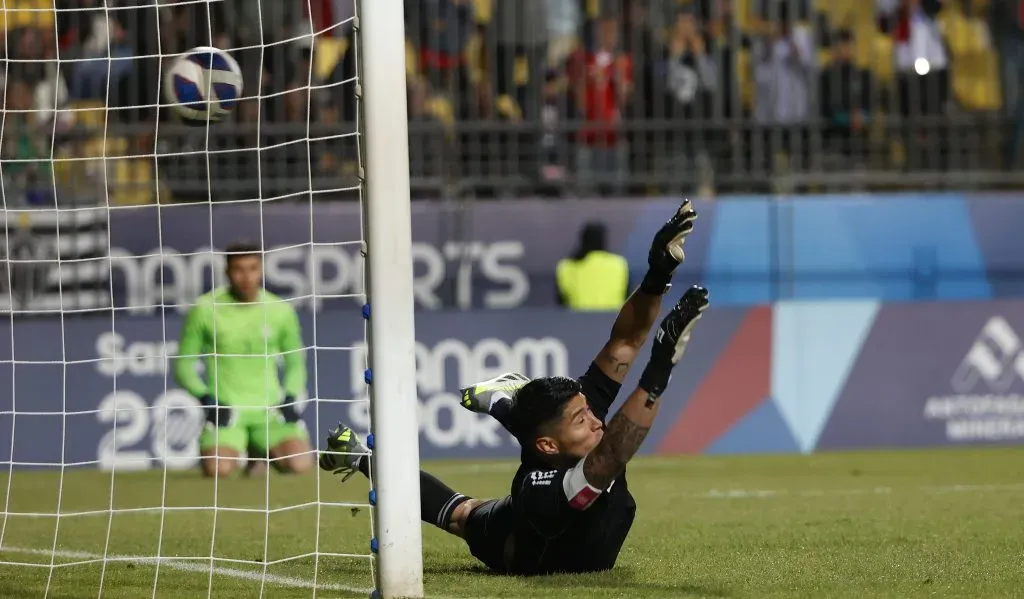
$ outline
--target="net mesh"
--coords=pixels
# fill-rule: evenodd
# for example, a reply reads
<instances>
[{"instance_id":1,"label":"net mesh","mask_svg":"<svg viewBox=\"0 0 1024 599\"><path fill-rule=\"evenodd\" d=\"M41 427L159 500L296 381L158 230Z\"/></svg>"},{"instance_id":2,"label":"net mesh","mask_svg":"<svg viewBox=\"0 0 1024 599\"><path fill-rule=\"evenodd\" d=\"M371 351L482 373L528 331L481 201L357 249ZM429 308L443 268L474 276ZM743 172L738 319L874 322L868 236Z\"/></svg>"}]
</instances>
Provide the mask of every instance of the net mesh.
<instances>
[{"instance_id":1,"label":"net mesh","mask_svg":"<svg viewBox=\"0 0 1024 599\"><path fill-rule=\"evenodd\" d=\"M4 106L0 135L3 212L0 308L6 312L0 345L0 439L0 490L0 588L6 596L310 596L368 592L373 587L372 514L364 485L344 485L318 471L287 477L276 469L313 463L324 432L340 419L353 420L359 433L370 426L361 371L365 368L362 267L361 164L358 139L358 20L354 3L305 3L227 0L46 2L5 0L2 7L5 31ZM285 369L290 353L304 356L306 388L294 401L312 445L282 457L251 440L269 437L278 406L263 409L240 458L222 460L233 467L232 475L200 478L199 438L206 418L197 400L174 382L185 316L203 293L225 284L226 246L242 240L258 245L270 300L255 307L262 313L264 347L245 352ZM243 70L244 92L226 122L200 127L184 126L162 99L162 77L175 58L195 46L214 46L232 54ZM273 309L279 300L297 311L302 341L297 348L279 348L271 338ZM240 334L214 303L211 334L218 344ZM219 377L220 359L205 373L200 359L200 376Z\"/></svg>"}]
</instances>

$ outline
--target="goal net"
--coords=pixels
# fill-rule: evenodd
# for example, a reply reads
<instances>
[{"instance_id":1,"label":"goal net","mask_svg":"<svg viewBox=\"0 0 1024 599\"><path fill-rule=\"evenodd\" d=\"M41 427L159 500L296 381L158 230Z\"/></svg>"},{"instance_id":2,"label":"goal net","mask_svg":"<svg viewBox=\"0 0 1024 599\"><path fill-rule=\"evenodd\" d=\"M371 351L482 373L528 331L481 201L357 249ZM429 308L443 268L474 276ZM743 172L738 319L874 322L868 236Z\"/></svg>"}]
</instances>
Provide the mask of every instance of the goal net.
<instances>
[{"instance_id":1,"label":"goal net","mask_svg":"<svg viewBox=\"0 0 1024 599\"><path fill-rule=\"evenodd\" d=\"M368 197L362 107L361 13L354 0L294 2L275 0L84 0L80 2L6 0L0 10L5 30L4 109L0 135L3 210L0 225L0 595L7 597L252 597L365 596L380 587L377 529L376 483L359 480L344 484L314 466L326 432L343 419L365 437L373 422L364 373L370 365L364 267ZM198 399L175 381L185 317L203 294L226 285L226 247L239 241L257 246L267 297L258 290L253 308L263 314L262 347L247 347L242 357L272 364L267 373L287 370L290 353L302 354L305 380L293 401L311 445L282 460L271 446L279 406L231 442L245 445L229 476L202 477L199 439L207 420ZM184 125L162 95L163 75L176 57L197 45L225 49L241 66L243 93L225 122L200 127ZM295 308L301 330L300 347L284 349L275 342L277 303ZM219 315L215 304L209 353L253 336ZM197 377L209 383L208 363L219 370L223 355L195 360ZM278 467L300 467L314 465L304 474L282 474ZM279 396L283 402L294 382L284 381Z\"/></svg>"}]
</instances>

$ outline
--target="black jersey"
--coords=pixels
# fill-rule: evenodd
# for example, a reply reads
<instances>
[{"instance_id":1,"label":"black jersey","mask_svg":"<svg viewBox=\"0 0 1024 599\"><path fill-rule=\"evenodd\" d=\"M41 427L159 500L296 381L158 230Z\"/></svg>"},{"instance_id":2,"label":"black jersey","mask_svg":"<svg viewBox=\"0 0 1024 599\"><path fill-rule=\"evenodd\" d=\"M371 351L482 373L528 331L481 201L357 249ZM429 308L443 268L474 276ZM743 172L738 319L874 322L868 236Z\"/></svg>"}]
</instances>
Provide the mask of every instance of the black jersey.
<instances>
[{"instance_id":1,"label":"black jersey","mask_svg":"<svg viewBox=\"0 0 1024 599\"><path fill-rule=\"evenodd\" d=\"M606 489L595 489L585 480L582 460L573 467L558 469L545 465L523 452L523 462L514 478L511 491L513 547L510 566L511 572L519 574L537 574L557 572L582 572L608 569L613 566L635 517L636 505L628 487L624 472ZM596 364L591 364L586 374L579 378L583 392L594 414L603 421L621 386L603 373Z\"/></svg>"}]
</instances>

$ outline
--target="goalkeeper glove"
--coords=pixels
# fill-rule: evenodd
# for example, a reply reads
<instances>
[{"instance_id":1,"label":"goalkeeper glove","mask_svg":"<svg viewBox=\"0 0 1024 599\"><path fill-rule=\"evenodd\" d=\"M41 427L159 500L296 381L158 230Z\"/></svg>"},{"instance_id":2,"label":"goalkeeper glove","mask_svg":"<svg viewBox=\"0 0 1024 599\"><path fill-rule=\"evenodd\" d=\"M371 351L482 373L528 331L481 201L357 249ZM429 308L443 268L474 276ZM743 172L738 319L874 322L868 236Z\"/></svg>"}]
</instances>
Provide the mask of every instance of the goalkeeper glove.
<instances>
[{"instance_id":1,"label":"goalkeeper glove","mask_svg":"<svg viewBox=\"0 0 1024 599\"><path fill-rule=\"evenodd\" d=\"M206 420L215 427L229 427L233 422L233 410L227 406L218 403L211 395L207 394L199 400L204 409Z\"/></svg>"},{"instance_id":2,"label":"goalkeeper glove","mask_svg":"<svg viewBox=\"0 0 1024 599\"><path fill-rule=\"evenodd\" d=\"M648 270L639 288L646 293L653 295L662 295L668 290L674 271L685 258L683 247L685 239L693 229L693 222L697 217L691 202L687 198L680 206L675 214L665 223L654 237L648 258Z\"/></svg>"},{"instance_id":3,"label":"goalkeeper glove","mask_svg":"<svg viewBox=\"0 0 1024 599\"><path fill-rule=\"evenodd\" d=\"M294 423L300 420L300 415L297 410L294 397L290 396L286 396L283 403L278 408L278 409L286 423Z\"/></svg>"},{"instance_id":4,"label":"goalkeeper glove","mask_svg":"<svg viewBox=\"0 0 1024 599\"><path fill-rule=\"evenodd\" d=\"M708 290L699 286L693 286L686 292L661 323L654 340L650 359L640 378L639 387L648 392L649 396L648 402L653 403L667 388L673 368L683 355L693 327L708 305Z\"/></svg>"}]
</instances>

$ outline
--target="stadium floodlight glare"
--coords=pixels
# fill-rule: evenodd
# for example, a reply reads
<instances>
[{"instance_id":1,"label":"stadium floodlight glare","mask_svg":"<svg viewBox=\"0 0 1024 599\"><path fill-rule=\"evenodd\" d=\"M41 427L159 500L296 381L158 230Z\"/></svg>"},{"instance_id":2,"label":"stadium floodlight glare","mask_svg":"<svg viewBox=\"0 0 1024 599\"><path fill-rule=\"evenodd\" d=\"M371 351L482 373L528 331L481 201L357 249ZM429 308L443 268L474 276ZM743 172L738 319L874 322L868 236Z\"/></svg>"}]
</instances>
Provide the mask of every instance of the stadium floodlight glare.
<instances>
[{"instance_id":1,"label":"stadium floodlight glare","mask_svg":"<svg viewBox=\"0 0 1024 599\"><path fill-rule=\"evenodd\" d=\"M226 48L249 76L289 68L286 92L247 84L231 119L189 128L154 117L168 106L161 92L130 107L111 90L126 71L161 85L161 73L187 48L163 49L169 17L206 17L201 43L215 45L231 38L214 24L215 1L178 0L78 8L18 8L18 19L36 18L54 30L59 20L149 24L155 51L140 57L118 55L108 42L104 58L81 58L78 50L63 52L51 35L52 58L20 59L10 38L4 38L11 63L39 62L54 83L48 108L11 69L6 78L8 102L0 118L0 146L27 146L37 154L0 156L0 339L0 442L0 579L28 596L103 596L126 592L155 597L275 596L280 587L313 597L358 594L388 598L423 597L422 536L419 518L419 462L403 0L358 0L352 13L320 25L308 14L308 31L264 31L267 10L283 0L251 0L260 27L246 48ZM346 295L319 290L315 276L284 298L303 313L302 345L309 367L304 412L314 451L344 409L367 400L349 397L327 376L360 342L335 341L316 308L327 302L355 322L364 317L371 438L370 491L345 489L322 471L288 479L269 468L251 478L200 478L197 439L204 424L204 409L171 376L182 318L210 282L223 283L228 228L218 214L222 207L248 218L246 236L261 248L268 273L277 254L301 255L308 270L319 268L319 251L363 254L363 286ZM359 195L363 234L342 239L315 221L321 198ZM323 47L341 48L347 36L344 80L313 75L322 65L312 59L300 70L271 60ZM282 203L309 212L309 222L286 231L298 240L285 245L270 237L272 216ZM355 99L355 120L320 126L313 97L336 103L340 94ZM305 122L269 123L262 110L294 92L305 105ZM334 155L355 159L358 181L315 169L326 143ZM115 244L127 223L148 228L145 253ZM64 89L87 80L106 80L106 92L85 101ZM191 201L173 201L164 194L185 170L204 172L185 181ZM277 178L272 165L287 150L290 167L305 160L308 173ZM213 171L242 163L254 180L214 176ZM177 246L183 226L195 246ZM82 68L82 80L63 81Z\"/></svg>"}]
</instances>

